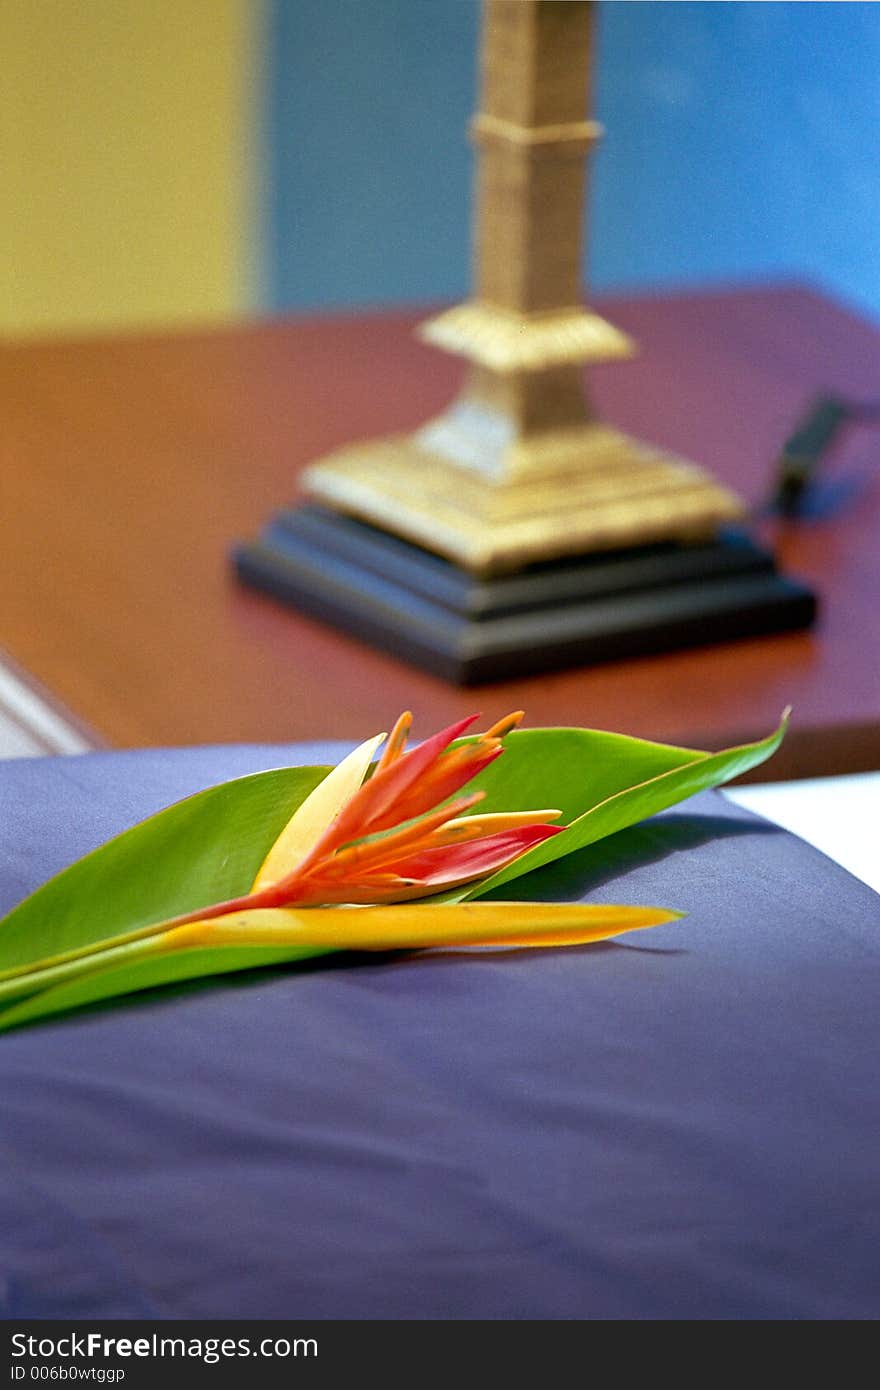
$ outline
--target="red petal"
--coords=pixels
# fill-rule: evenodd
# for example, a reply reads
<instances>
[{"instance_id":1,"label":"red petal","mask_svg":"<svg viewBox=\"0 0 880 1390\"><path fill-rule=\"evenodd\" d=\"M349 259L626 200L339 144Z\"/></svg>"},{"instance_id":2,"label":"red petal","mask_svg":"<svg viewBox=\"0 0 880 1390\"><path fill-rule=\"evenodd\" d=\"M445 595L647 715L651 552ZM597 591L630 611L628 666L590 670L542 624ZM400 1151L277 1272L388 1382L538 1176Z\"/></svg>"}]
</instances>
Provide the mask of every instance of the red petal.
<instances>
[{"instance_id":1,"label":"red petal","mask_svg":"<svg viewBox=\"0 0 880 1390\"><path fill-rule=\"evenodd\" d=\"M402 878L415 879L429 887L490 873L504 866L529 849L561 831L564 827L545 825L523 827L462 844L425 851L382 866L387 871L392 871Z\"/></svg>"},{"instance_id":2,"label":"red petal","mask_svg":"<svg viewBox=\"0 0 880 1390\"><path fill-rule=\"evenodd\" d=\"M342 877L359 882L364 875L371 874L389 862L394 862L409 854L417 852L423 841L428 841L434 832L476 805L485 796L481 791L460 799L433 813L377 840L359 842L322 861L315 869L315 877L327 877L335 881Z\"/></svg>"},{"instance_id":3,"label":"red petal","mask_svg":"<svg viewBox=\"0 0 880 1390\"><path fill-rule=\"evenodd\" d=\"M382 816L453 740L468 728L480 715L475 714L449 727L400 757L383 771L376 773L356 791L326 832L289 878L281 881L283 887L296 882L303 874L342 846L409 817L396 814ZM436 797L429 804L435 806L440 798Z\"/></svg>"},{"instance_id":4,"label":"red petal","mask_svg":"<svg viewBox=\"0 0 880 1390\"><path fill-rule=\"evenodd\" d=\"M472 725L480 715L476 714L457 722L428 739L390 765L383 773L373 776L361 789L350 805L354 808L354 800L359 799L363 803L360 809L363 826L376 829L379 821L387 816L392 807L415 782L422 777L443 751ZM435 806L440 798L436 797L430 804ZM392 824L404 818L397 815Z\"/></svg>"},{"instance_id":5,"label":"red petal","mask_svg":"<svg viewBox=\"0 0 880 1390\"><path fill-rule=\"evenodd\" d=\"M388 813L371 821L370 830L378 832L402 821L414 819L442 803L468 783L503 751L501 744L485 746L482 741L443 754L421 778L396 800Z\"/></svg>"}]
</instances>

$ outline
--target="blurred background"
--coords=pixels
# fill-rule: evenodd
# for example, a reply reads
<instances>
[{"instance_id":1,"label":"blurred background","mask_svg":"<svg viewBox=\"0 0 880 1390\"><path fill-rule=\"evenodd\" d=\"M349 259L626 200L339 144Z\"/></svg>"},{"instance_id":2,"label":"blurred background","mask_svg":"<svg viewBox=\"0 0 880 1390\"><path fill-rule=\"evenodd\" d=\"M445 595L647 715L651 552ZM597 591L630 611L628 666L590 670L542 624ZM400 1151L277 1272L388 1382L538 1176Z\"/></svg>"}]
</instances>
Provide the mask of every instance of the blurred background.
<instances>
[{"instance_id":1,"label":"blurred background","mask_svg":"<svg viewBox=\"0 0 880 1390\"><path fill-rule=\"evenodd\" d=\"M0 333L16 337L222 322L276 313L455 299L468 290L471 155L464 128L476 104L478 0L2 0L0 42L6 79L0 92ZM880 6L870 3L637 3L601 2L594 107L609 132L593 163L588 281L593 292L788 278L808 279L864 312L880 317L880 182L875 155L880 122Z\"/></svg>"}]
</instances>

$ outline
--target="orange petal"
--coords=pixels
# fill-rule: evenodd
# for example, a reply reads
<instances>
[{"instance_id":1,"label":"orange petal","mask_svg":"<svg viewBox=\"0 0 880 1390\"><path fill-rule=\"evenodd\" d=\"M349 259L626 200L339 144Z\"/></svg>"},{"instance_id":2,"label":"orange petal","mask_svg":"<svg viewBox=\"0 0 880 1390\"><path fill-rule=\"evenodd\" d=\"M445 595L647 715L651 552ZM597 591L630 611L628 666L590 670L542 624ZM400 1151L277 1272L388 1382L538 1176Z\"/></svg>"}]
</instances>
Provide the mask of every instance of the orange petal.
<instances>
[{"instance_id":1,"label":"orange petal","mask_svg":"<svg viewBox=\"0 0 880 1390\"><path fill-rule=\"evenodd\" d=\"M419 778L450 742L471 725L478 716L474 715L442 731L395 761L381 773L377 773L358 789L320 842L316 845L306 861L309 866L346 843L406 819L412 819L411 815L398 815L393 809L398 798ZM430 802L432 807L438 803L439 797Z\"/></svg>"},{"instance_id":2,"label":"orange petal","mask_svg":"<svg viewBox=\"0 0 880 1390\"><path fill-rule=\"evenodd\" d=\"M428 739L397 760L381 776L375 775L362 789L358 807L363 825L371 830L377 830L411 817L418 812L398 813L401 800L414 786L427 784L430 771L448 745L465 732L479 716L474 715L461 720ZM429 806L434 807L441 798L437 796L429 802Z\"/></svg>"},{"instance_id":3,"label":"orange petal","mask_svg":"<svg viewBox=\"0 0 880 1390\"><path fill-rule=\"evenodd\" d=\"M398 760L404 751L413 718L411 711L405 711L399 717L389 737L374 775L384 772L387 767Z\"/></svg>"},{"instance_id":4,"label":"orange petal","mask_svg":"<svg viewBox=\"0 0 880 1390\"><path fill-rule=\"evenodd\" d=\"M506 866L542 840L560 832L562 827L530 825L518 829L438 849L415 847L382 865L345 876L333 876L332 859L327 866L321 865L285 890L285 898L262 904L266 906L282 905L317 906L328 903L368 904L397 902L430 896L475 880Z\"/></svg>"},{"instance_id":5,"label":"orange petal","mask_svg":"<svg viewBox=\"0 0 880 1390\"><path fill-rule=\"evenodd\" d=\"M485 792L475 792L395 831L390 832L377 839L364 841L343 849L327 860L315 866L315 873L333 878L358 875L372 871L401 857L404 852L413 853L419 848L426 848L432 843L431 836L437 829L483 799Z\"/></svg>"},{"instance_id":6,"label":"orange petal","mask_svg":"<svg viewBox=\"0 0 880 1390\"><path fill-rule=\"evenodd\" d=\"M502 739L508 733L518 726L524 716L524 711L520 710L507 715L491 727L483 736L485 738L497 738Z\"/></svg>"},{"instance_id":7,"label":"orange petal","mask_svg":"<svg viewBox=\"0 0 880 1390\"><path fill-rule=\"evenodd\" d=\"M503 751L502 743L494 740L487 744L481 741L458 748L445 754L410 788L400 796L387 816L379 817L373 822L373 828L378 831L388 824L415 818L453 795L469 782Z\"/></svg>"}]
</instances>

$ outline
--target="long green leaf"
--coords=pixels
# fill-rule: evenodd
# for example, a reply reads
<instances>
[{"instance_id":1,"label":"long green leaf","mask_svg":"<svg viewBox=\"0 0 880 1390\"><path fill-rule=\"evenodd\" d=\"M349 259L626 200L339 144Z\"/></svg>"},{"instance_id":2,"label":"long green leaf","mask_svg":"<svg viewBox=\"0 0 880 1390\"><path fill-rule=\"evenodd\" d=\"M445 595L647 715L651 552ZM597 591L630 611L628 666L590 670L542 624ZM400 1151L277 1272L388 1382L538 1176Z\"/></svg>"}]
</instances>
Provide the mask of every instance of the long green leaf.
<instances>
[{"instance_id":1,"label":"long green leaf","mask_svg":"<svg viewBox=\"0 0 880 1390\"><path fill-rule=\"evenodd\" d=\"M230 781L181 801L111 840L47 882L0 922L0 971L94 943L247 891L267 852L300 802L326 776L327 768L294 768L275 770Z\"/></svg>"},{"instance_id":2,"label":"long green leaf","mask_svg":"<svg viewBox=\"0 0 880 1390\"><path fill-rule=\"evenodd\" d=\"M651 742L604 731L563 727L542 729L516 730L506 736L504 752L468 786L484 790L487 796L477 809L479 814L519 807L559 807L564 822L569 822L616 793L668 771L705 758L706 752Z\"/></svg>"},{"instance_id":3,"label":"long green leaf","mask_svg":"<svg viewBox=\"0 0 880 1390\"><path fill-rule=\"evenodd\" d=\"M102 966L69 982L41 990L28 998L12 1004L0 1013L0 1032L52 1015L122 995L138 992L157 986L178 984L203 977L298 961L330 952L331 948L283 947L239 947L213 946L180 951L173 954L123 960L114 965Z\"/></svg>"},{"instance_id":4,"label":"long green leaf","mask_svg":"<svg viewBox=\"0 0 880 1390\"><path fill-rule=\"evenodd\" d=\"M708 755L585 730L524 731L519 737L523 741L545 732L548 736L543 760L537 747L526 760L532 779L533 804L541 805L551 791L537 765L546 759L558 774L557 786L565 799L564 814L577 800L577 782L585 783L580 804L588 807L567 824L566 830L541 844L484 881L455 895L460 901L480 897L518 877L636 823L703 790L717 787L765 761L778 747L785 735L788 719L786 714L775 732L763 740ZM503 796L505 789L493 787L482 810L495 794ZM506 754L488 769L489 774L505 762Z\"/></svg>"}]
</instances>

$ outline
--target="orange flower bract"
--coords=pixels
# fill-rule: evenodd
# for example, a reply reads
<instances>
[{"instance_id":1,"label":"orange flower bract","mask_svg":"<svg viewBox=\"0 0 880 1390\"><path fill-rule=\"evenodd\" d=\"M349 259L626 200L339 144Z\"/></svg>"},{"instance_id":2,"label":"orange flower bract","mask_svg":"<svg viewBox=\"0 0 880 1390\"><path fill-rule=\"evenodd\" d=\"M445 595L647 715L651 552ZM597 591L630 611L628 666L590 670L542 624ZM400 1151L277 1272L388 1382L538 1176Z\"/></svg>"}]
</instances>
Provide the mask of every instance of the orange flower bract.
<instances>
[{"instance_id":1,"label":"orange flower bract","mask_svg":"<svg viewBox=\"0 0 880 1390\"><path fill-rule=\"evenodd\" d=\"M397 721L375 770L344 803L308 851L286 874L259 890L260 906L388 903L422 897L490 874L561 829L549 823L561 814L553 809L482 816L466 814L484 797L482 791L456 796L473 778L503 752L503 736L520 721L521 714L512 715L472 741L450 746L474 724L477 715L460 721L407 752L405 747L412 716L405 712Z\"/></svg>"}]
</instances>

